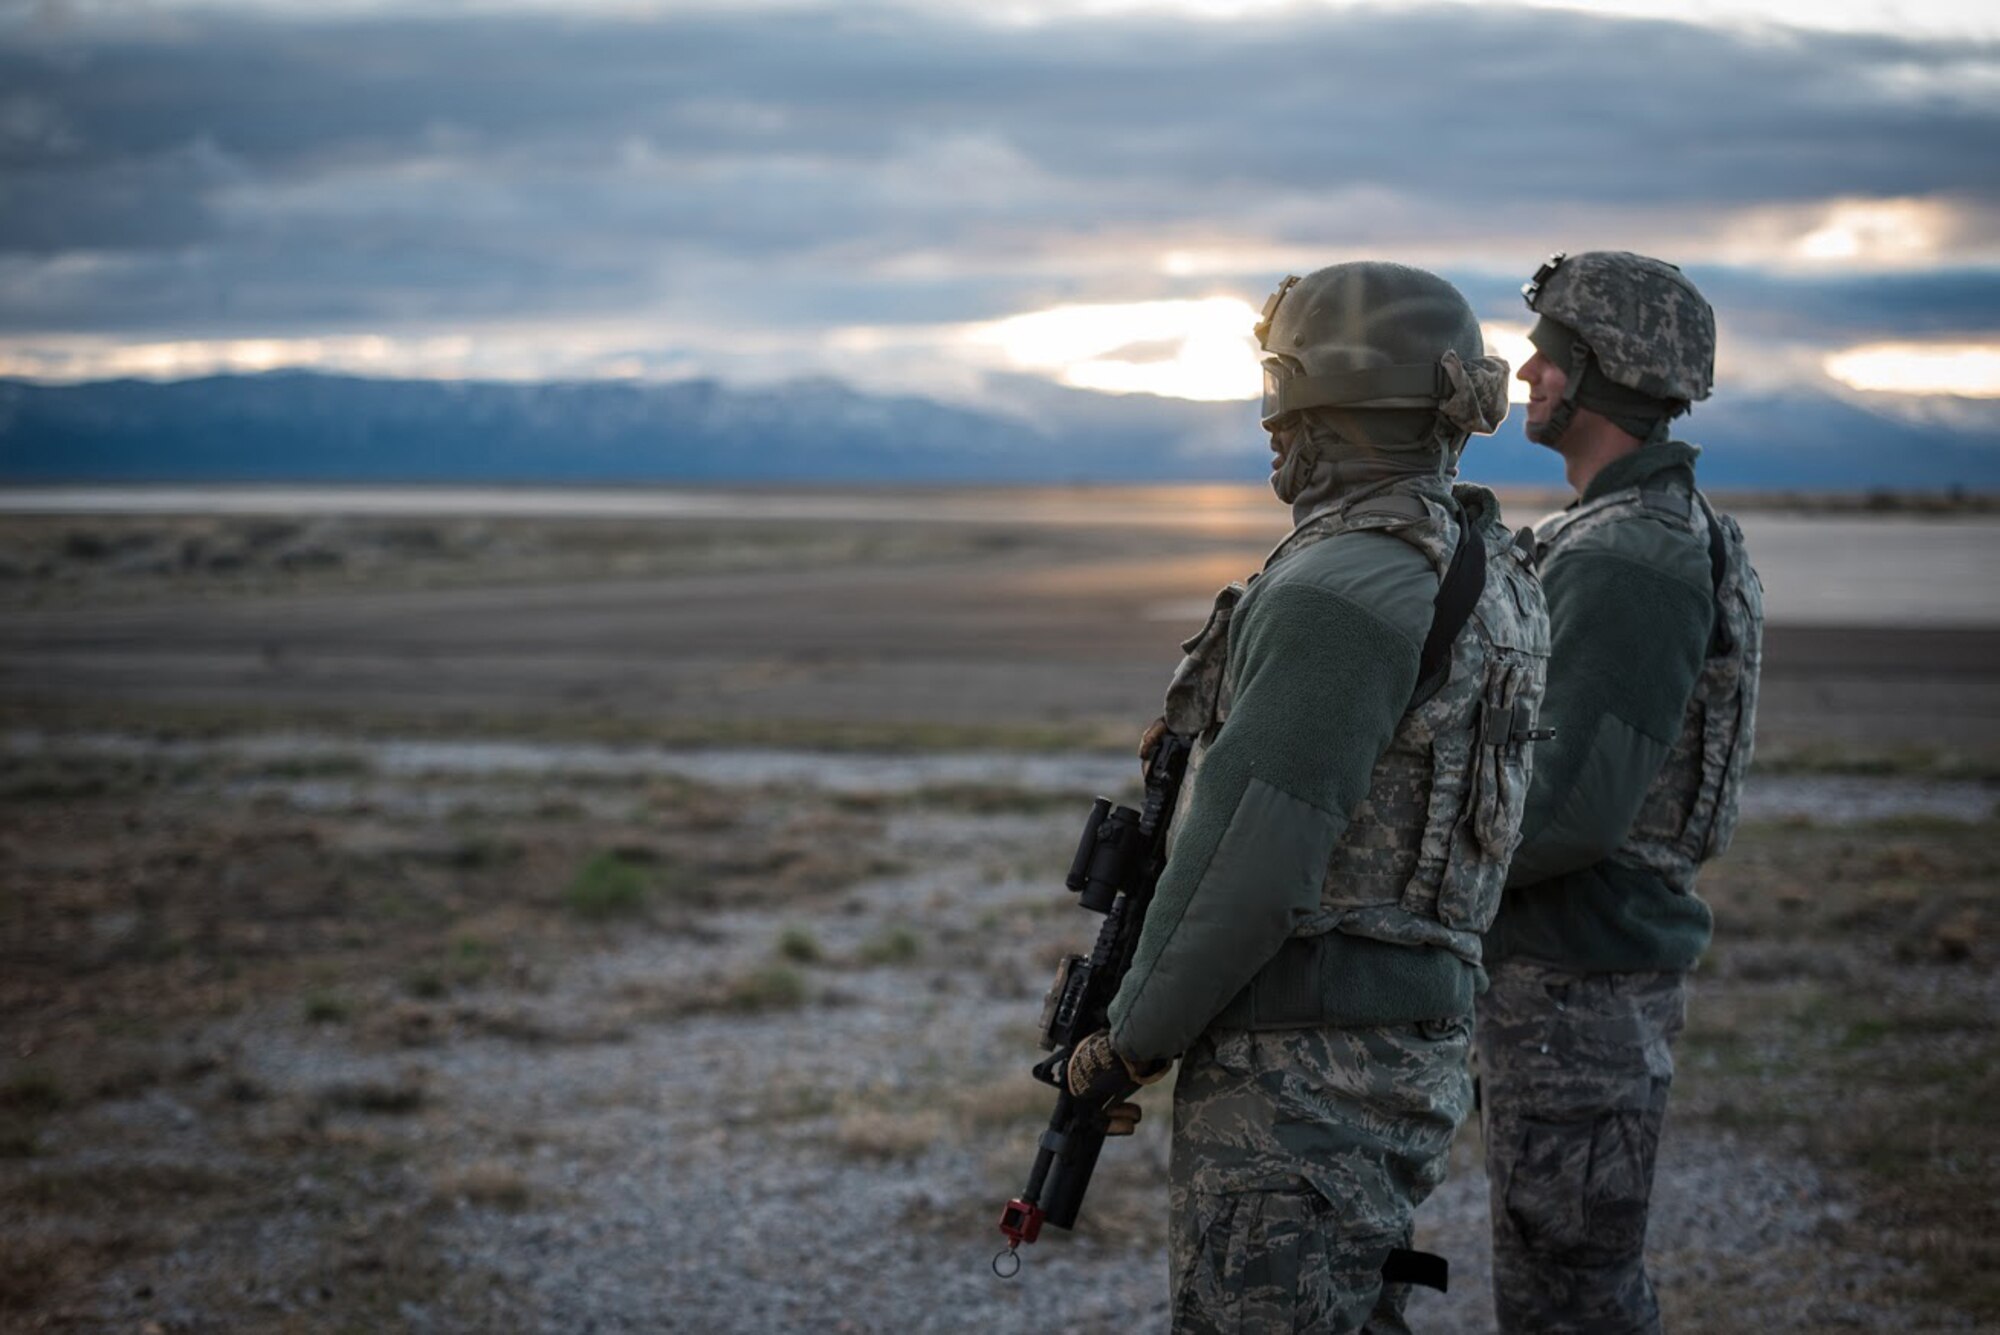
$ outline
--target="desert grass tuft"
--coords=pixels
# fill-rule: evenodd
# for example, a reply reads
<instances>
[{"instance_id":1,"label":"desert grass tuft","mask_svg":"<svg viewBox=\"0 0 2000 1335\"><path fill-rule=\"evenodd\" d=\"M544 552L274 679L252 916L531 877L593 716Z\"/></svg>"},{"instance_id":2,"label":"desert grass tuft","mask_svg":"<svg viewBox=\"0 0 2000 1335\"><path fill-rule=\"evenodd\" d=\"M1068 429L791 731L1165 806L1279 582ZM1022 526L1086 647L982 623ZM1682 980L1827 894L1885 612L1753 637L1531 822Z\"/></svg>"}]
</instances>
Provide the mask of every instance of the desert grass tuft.
<instances>
[{"instance_id":1,"label":"desert grass tuft","mask_svg":"<svg viewBox=\"0 0 2000 1335\"><path fill-rule=\"evenodd\" d=\"M350 1018L351 1010L347 1001L336 993L316 989L305 996L301 1004L303 1018L309 1023L319 1024L344 1022Z\"/></svg>"},{"instance_id":2,"label":"desert grass tuft","mask_svg":"<svg viewBox=\"0 0 2000 1335\"><path fill-rule=\"evenodd\" d=\"M955 1090L950 1097L950 1107L966 1131L982 1133L1004 1128L1014 1128L1047 1121L1056 1101L1056 1091L1031 1077L1024 1069L1017 1073ZM1038 1055L1024 1049L1023 1056Z\"/></svg>"},{"instance_id":3,"label":"desert grass tuft","mask_svg":"<svg viewBox=\"0 0 2000 1335\"><path fill-rule=\"evenodd\" d=\"M434 1198L441 1203L462 1202L473 1206L511 1211L524 1210L531 1202L533 1192L528 1181L519 1170L505 1163L490 1161L471 1165L460 1171L443 1176L434 1185Z\"/></svg>"},{"instance_id":4,"label":"desert grass tuft","mask_svg":"<svg viewBox=\"0 0 2000 1335\"><path fill-rule=\"evenodd\" d=\"M449 945L446 966L453 980L461 984L471 984L484 980L492 970L499 958L499 950L494 944L481 937L470 935L462 935L453 939Z\"/></svg>"},{"instance_id":5,"label":"desert grass tuft","mask_svg":"<svg viewBox=\"0 0 2000 1335\"><path fill-rule=\"evenodd\" d=\"M804 977L795 969L782 965L754 969L729 980L722 993L725 1006L734 1011L753 1012L795 1008L806 1002L808 991Z\"/></svg>"},{"instance_id":6,"label":"desert grass tuft","mask_svg":"<svg viewBox=\"0 0 2000 1335\"><path fill-rule=\"evenodd\" d=\"M320 1092L320 1103L324 1108L335 1110L390 1115L406 1115L419 1111L428 1101L427 1092L422 1084L413 1079L406 1078L394 1080L363 1080L333 1084Z\"/></svg>"},{"instance_id":7,"label":"desert grass tuft","mask_svg":"<svg viewBox=\"0 0 2000 1335\"><path fill-rule=\"evenodd\" d=\"M577 872L564 892L564 903L569 910L580 918L597 921L638 915L645 908L650 889L650 878L646 870L618 852L607 851L593 855Z\"/></svg>"},{"instance_id":8,"label":"desert grass tuft","mask_svg":"<svg viewBox=\"0 0 2000 1335\"><path fill-rule=\"evenodd\" d=\"M810 929L798 924L785 927L778 940L775 952L783 959L798 964L811 964L821 962L825 957L825 952L817 938Z\"/></svg>"},{"instance_id":9,"label":"desert grass tuft","mask_svg":"<svg viewBox=\"0 0 2000 1335\"><path fill-rule=\"evenodd\" d=\"M867 1109L852 1113L842 1118L834 1130L833 1141L839 1150L849 1156L882 1160L914 1158L928 1150L945 1135L946 1119L940 1112L928 1109L906 1111Z\"/></svg>"},{"instance_id":10,"label":"desert grass tuft","mask_svg":"<svg viewBox=\"0 0 2000 1335\"><path fill-rule=\"evenodd\" d=\"M921 942L914 932L905 927L893 927L877 934L862 944L857 954L858 961L867 965L904 965L914 962L922 952Z\"/></svg>"},{"instance_id":11,"label":"desert grass tuft","mask_svg":"<svg viewBox=\"0 0 2000 1335\"><path fill-rule=\"evenodd\" d=\"M46 1115L60 1110L69 1103L68 1092L53 1072L38 1066L30 1066L18 1070L0 1084L0 1108L29 1115Z\"/></svg>"}]
</instances>

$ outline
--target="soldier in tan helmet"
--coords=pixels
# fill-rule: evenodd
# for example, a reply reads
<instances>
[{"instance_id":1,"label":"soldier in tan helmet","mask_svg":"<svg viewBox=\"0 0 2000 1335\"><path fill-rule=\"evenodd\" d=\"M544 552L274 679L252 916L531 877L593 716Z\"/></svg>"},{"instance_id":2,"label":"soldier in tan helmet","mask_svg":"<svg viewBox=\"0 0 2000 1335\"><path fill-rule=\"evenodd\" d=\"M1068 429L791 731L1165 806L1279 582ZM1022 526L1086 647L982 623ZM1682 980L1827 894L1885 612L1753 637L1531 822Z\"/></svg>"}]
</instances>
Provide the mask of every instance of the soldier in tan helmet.
<instances>
[{"instance_id":1,"label":"soldier in tan helmet","mask_svg":"<svg viewBox=\"0 0 2000 1335\"><path fill-rule=\"evenodd\" d=\"M1659 1310L1643 1262L1651 1185L1686 996L1686 976L1710 941L1711 913L1696 892L1697 868L1728 847L1751 754L1761 649L1762 593L1735 521L1715 511L1694 484L1698 447L1669 438L1669 422L1710 393L1715 335L1711 307L1674 265L1625 252L1554 256L1525 288L1537 353L1516 375L1530 387L1527 435L1559 453L1578 500L1534 530L1551 619L1552 649L1545 715L1557 736L1539 747L1522 837L1484 953L1492 985L1479 1001L1477 1038L1492 1219L1496 1310L1503 1333L1633 1335L1660 1330Z\"/></svg>"},{"instance_id":2,"label":"soldier in tan helmet","mask_svg":"<svg viewBox=\"0 0 2000 1335\"><path fill-rule=\"evenodd\" d=\"M1410 1283L1435 1279L1434 1259L1409 1252L1413 1209L1441 1180L1454 1131L1470 1109L1470 1022L1481 948L1515 843L1547 653L1546 617L1527 554L1504 529L1492 493L1452 481L1469 434L1490 432L1506 414L1506 363L1485 355L1479 326L1463 297L1441 277L1401 265L1360 261L1285 280L1258 329L1268 379L1263 419L1273 446L1273 487L1297 524L1250 582L1226 587L1172 680L1163 725L1196 742L1167 866L1106 1030L1082 1042L1067 1071L1076 1096L1110 1098L1179 1057L1169 1189L1172 1306L1176 1331L1404 1331Z\"/></svg>"}]
</instances>

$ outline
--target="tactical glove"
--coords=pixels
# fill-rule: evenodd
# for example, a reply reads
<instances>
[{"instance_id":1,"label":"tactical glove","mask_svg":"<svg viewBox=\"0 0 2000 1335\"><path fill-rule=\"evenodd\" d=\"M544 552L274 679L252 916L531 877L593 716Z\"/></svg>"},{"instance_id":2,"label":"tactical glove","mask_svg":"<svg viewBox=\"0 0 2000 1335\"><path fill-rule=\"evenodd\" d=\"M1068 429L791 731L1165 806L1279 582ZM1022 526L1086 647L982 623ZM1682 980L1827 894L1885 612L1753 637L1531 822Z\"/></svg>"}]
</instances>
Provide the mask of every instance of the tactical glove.
<instances>
[{"instance_id":1,"label":"tactical glove","mask_svg":"<svg viewBox=\"0 0 2000 1335\"><path fill-rule=\"evenodd\" d=\"M1113 1125L1109 1134L1129 1134L1138 1121L1138 1108L1122 1098L1136 1088L1153 1083L1162 1078L1170 1066L1170 1062L1159 1062L1143 1069L1135 1066L1112 1049L1107 1031L1098 1031L1081 1041L1068 1058L1065 1069L1065 1081L1072 1096L1087 1104L1104 1108Z\"/></svg>"}]
</instances>

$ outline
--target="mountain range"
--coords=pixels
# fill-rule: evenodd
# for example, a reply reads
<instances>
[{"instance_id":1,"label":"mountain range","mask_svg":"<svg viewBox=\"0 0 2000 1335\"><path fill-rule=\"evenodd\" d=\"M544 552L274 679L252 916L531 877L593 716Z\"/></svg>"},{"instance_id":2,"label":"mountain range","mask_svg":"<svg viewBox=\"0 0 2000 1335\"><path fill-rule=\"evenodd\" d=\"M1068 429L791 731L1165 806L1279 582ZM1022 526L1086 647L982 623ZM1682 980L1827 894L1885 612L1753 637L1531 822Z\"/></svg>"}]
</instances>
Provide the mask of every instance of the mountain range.
<instances>
[{"instance_id":1,"label":"mountain range","mask_svg":"<svg viewBox=\"0 0 2000 1335\"><path fill-rule=\"evenodd\" d=\"M944 483L1092 481L1256 480L1269 466L1253 405L1095 394L1018 376L998 385L1005 411L958 406L915 396L872 394L825 378L746 387L706 379L678 381L473 382L379 379L288 371L171 381L117 380L61 386L0 379L0 482L709 482ZM1831 396L1764 396L1714 400L1699 407L1681 434L1705 445L1702 476L1711 485L1818 489L2000 487L2000 451L1991 404L1952 399L1938 413L1878 412ZM1471 443L1463 472L1474 479L1499 483L1560 483L1556 460L1521 437L1519 409L1496 437Z\"/></svg>"}]
</instances>

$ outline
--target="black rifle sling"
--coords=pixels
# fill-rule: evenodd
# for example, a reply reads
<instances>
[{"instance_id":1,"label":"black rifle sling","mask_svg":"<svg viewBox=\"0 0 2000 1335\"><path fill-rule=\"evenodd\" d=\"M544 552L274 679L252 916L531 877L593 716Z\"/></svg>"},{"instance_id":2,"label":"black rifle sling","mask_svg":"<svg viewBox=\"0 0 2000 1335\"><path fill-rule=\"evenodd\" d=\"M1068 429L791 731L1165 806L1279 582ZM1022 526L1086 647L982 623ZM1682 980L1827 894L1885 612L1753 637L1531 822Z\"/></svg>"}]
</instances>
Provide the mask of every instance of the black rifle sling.
<instances>
[{"instance_id":1,"label":"black rifle sling","mask_svg":"<svg viewBox=\"0 0 2000 1335\"><path fill-rule=\"evenodd\" d=\"M1431 1288L1439 1292L1448 1292L1449 1264L1445 1257L1432 1253L1400 1248L1389 1251L1380 1272L1387 1283L1399 1283Z\"/></svg>"},{"instance_id":2,"label":"black rifle sling","mask_svg":"<svg viewBox=\"0 0 2000 1335\"><path fill-rule=\"evenodd\" d=\"M1487 571L1487 554L1484 539L1474 531L1470 518L1460 514L1458 542L1434 600L1434 620L1421 651L1418 684L1411 703L1412 708L1428 700L1448 679L1453 647L1484 591Z\"/></svg>"}]
</instances>

